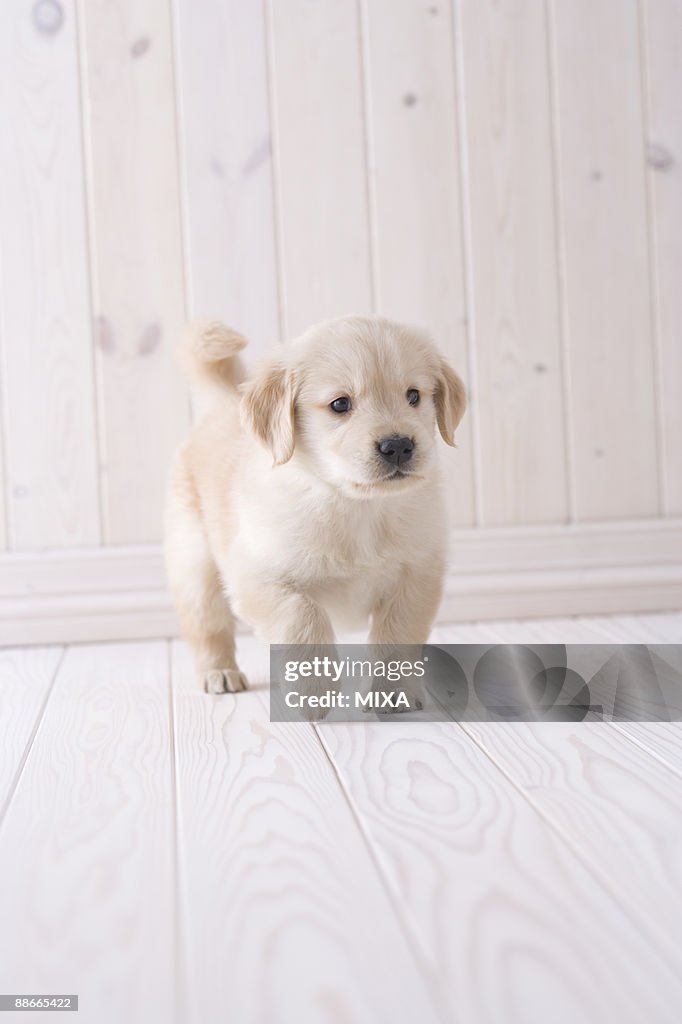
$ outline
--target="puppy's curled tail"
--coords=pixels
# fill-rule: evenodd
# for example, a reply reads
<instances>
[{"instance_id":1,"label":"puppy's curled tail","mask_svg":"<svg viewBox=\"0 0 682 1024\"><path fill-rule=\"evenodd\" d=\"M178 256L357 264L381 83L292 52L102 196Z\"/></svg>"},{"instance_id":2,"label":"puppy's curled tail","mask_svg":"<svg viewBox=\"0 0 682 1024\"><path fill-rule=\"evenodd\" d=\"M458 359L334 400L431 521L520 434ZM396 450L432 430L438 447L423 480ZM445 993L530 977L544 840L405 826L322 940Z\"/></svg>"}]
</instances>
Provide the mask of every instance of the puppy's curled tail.
<instances>
[{"instance_id":1,"label":"puppy's curled tail","mask_svg":"<svg viewBox=\"0 0 682 1024\"><path fill-rule=\"evenodd\" d=\"M239 384L245 379L246 374L238 353L247 346L247 341L238 332L219 321L205 321L191 324L186 331L181 351L182 363L190 383L193 409L195 416L204 416L229 395L237 398Z\"/></svg>"}]
</instances>

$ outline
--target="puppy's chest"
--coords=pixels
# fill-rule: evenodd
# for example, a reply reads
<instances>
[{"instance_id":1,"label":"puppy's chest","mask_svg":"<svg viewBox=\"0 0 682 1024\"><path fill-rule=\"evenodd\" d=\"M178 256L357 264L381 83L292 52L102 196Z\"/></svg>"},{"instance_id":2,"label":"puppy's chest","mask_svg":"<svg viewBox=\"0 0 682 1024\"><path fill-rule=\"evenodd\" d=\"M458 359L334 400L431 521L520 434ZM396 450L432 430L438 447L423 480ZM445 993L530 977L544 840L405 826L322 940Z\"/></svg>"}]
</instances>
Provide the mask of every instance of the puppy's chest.
<instances>
[{"instance_id":1,"label":"puppy's chest","mask_svg":"<svg viewBox=\"0 0 682 1024\"><path fill-rule=\"evenodd\" d=\"M320 544L315 544L315 550L320 556L316 563L309 565L310 573L308 580L309 591L328 613L335 629L340 631L366 628L368 616L382 595L393 587L400 572L399 550L391 529L371 521L348 523L343 530L320 531Z\"/></svg>"},{"instance_id":2,"label":"puppy's chest","mask_svg":"<svg viewBox=\"0 0 682 1024\"><path fill-rule=\"evenodd\" d=\"M392 564L396 564L398 550L396 532L389 523L374 514L356 514L344 517L323 517L309 523L302 539L310 558L317 561L317 566L310 566L319 578L356 579L367 574L383 573Z\"/></svg>"}]
</instances>

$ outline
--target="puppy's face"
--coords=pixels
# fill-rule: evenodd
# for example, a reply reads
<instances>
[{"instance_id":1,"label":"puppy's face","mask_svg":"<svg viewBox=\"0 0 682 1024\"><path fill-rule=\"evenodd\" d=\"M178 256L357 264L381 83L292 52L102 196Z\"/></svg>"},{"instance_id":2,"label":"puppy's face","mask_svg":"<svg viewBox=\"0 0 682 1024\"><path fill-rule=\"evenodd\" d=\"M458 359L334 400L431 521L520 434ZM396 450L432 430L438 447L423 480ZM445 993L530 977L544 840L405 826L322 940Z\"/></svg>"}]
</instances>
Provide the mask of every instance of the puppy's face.
<instances>
[{"instance_id":1,"label":"puppy's face","mask_svg":"<svg viewBox=\"0 0 682 1024\"><path fill-rule=\"evenodd\" d=\"M243 398L244 421L271 449L277 465L296 455L298 461L320 478L351 496L362 497L413 487L426 478L434 457L436 423L446 443L454 444L454 430L465 409L465 392L461 381L428 339L408 328L380 318L347 318L318 325L285 349L284 359L268 366L264 374L248 385Z\"/></svg>"}]
</instances>

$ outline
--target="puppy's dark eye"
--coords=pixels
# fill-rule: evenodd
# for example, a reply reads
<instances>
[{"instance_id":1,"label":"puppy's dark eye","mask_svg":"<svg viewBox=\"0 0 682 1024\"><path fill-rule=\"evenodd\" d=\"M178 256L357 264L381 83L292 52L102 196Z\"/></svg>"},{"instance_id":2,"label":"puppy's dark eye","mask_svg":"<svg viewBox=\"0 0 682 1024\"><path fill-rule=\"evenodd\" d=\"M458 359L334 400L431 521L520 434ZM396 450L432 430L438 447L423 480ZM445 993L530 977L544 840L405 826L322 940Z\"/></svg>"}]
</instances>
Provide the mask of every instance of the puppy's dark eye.
<instances>
[{"instance_id":1,"label":"puppy's dark eye","mask_svg":"<svg viewBox=\"0 0 682 1024\"><path fill-rule=\"evenodd\" d=\"M420 395L417 389L412 388L407 391L406 396L408 401L411 406L415 406L419 403L420 399Z\"/></svg>"},{"instance_id":2,"label":"puppy's dark eye","mask_svg":"<svg viewBox=\"0 0 682 1024\"><path fill-rule=\"evenodd\" d=\"M352 407L351 399L347 397L340 397L330 403L330 407L333 412L340 414L348 413Z\"/></svg>"}]
</instances>

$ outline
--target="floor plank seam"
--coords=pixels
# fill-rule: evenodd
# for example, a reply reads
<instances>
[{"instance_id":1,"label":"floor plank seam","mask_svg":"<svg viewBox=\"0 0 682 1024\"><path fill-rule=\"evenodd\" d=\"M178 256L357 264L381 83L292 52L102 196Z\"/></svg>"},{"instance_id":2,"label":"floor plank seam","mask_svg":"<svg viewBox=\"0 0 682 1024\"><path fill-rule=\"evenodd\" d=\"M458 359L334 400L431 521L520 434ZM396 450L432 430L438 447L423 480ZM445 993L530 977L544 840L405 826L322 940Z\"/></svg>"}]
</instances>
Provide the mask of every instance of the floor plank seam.
<instances>
[{"instance_id":1,"label":"floor plank seam","mask_svg":"<svg viewBox=\"0 0 682 1024\"><path fill-rule=\"evenodd\" d=\"M174 886L175 952L178 995L175 1017L179 1024L186 1024L195 1020L194 1004L189 994L194 990L189 926L190 922L190 909L187 896L186 872L181 839L182 833L182 807L179 786L179 757L177 743L177 709L172 660L172 640L166 640L166 654L167 672L171 785L173 797Z\"/></svg>"},{"instance_id":2,"label":"floor plank seam","mask_svg":"<svg viewBox=\"0 0 682 1024\"><path fill-rule=\"evenodd\" d=\"M311 724L323 752L328 761L367 850L406 942L408 948L413 956L417 969L423 978L428 992L434 1003L438 1017L448 1024L452 1021L452 1012L445 997L440 980L428 963L428 954L421 948L418 938L413 933L409 921L401 911L399 896L394 890L390 880L381 863L370 835L364 824L361 814L355 803L321 734L318 724Z\"/></svg>"},{"instance_id":3,"label":"floor plank seam","mask_svg":"<svg viewBox=\"0 0 682 1024\"><path fill-rule=\"evenodd\" d=\"M670 969L678 976L682 965L682 957L671 958L667 937L660 932L654 921L634 910L629 903L621 900L619 893L615 890L610 881L594 863L589 856L584 855L560 825L553 818L548 816L544 811L498 762L484 744L472 734L464 723L457 723L469 738L488 759L539 817L542 821L567 848L576 859L601 886L616 903L636 929L646 931Z\"/></svg>"},{"instance_id":4,"label":"floor plank seam","mask_svg":"<svg viewBox=\"0 0 682 1024\"><path fill-rule=\"evenodd\" d=\"M23 773L45 715L48 703L55 686L69 648L65 645L61 650L60 655L38 710L35 721L16 771L8 790L7 795L0 811L0 832L1 832L20 782Z\"/></svg>"},{"instance_id":5,"label":"floor plank seam","mask_svg":"<svg viewBox=\"0 0 682 1024\"><path fill-rule=\"evenodd\" d=\"M682 773L677 766L661 755L650 746L631 734L628 730L623 727L623 723L614 722L612 723L619 733L626 739L628 743L635 745L677 776L682 778ZM617 631L615 633L599 622L590 622L591 628L595 629L613 643L623 643L622 638L618 636Z\"/></svg>"},{"instance_id":6,"label":"floor plank seam","mask_svg":"<svg viewBox=\"0 0 682 1024\"><path fill-rule=\"evenodd\" d=\"M589 858L585 858L581 852L575 848L569 837L565 835L563 831L532 799L497 760L484 744L472 734L466 724L460 721L451 720L453 725L457 726L470 742L474 744L494 767L539 817L543 824L555 834L584 868L596 879L614 900L625 910L610 885L605 883L598 870L594 870ZM679 968L666 957L666 962L676 972ZM444 712L448 713L447 709L436 697L436 702ZM659 940L656 945L661 945ZM637 921L632 922L637 925Z\"/></svg>"},{"instance_id":7,"label":"floor plank seam","mask_svg":"<svg viewBox=\"0 0 682 1024\"><path fill-rule=\"evenodd\" d=\"M682 778L682 771L680 768L637 737L632 735L625 727L626 723L613 722L604 724L613 726L619 734L623 736L629 743L636 746L646 754L655 760L662 766L680 778ZM675 724L680 725L679 721L678 723L656 723L659 724ZM643 724L657 724L655 723L640 723Z\"/></svg>"}]
</instances>

